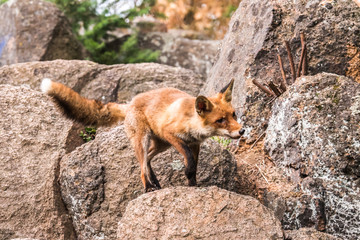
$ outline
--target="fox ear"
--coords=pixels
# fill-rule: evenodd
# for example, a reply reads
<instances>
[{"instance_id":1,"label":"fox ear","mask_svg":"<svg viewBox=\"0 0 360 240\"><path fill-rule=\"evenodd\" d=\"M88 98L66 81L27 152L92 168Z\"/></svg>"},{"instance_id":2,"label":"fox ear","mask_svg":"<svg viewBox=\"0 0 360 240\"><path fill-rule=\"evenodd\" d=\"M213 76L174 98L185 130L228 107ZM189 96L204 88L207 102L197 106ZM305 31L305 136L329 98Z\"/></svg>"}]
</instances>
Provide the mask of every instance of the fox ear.
<instances>
[{"instance_id":1,"label":"fox ear","mask_svg":"<svg viewBox=\"0 0 360 240\"><path fill-rule=\"evenodd\" d=\"M235 78L231 79L230 83L225 86L225 87L219 92L223 94L223 97L222 98L227 102L231 102L232 98L232 91L234 83L234 79Z\"/></svg>"},{"instance_id":2,"label":"fox ear","mask_svg":"<svg viewBox=\"0 0 360 240\"><path fill-rule=\"evenodd\" d=\"M204 96L198 96L196 99L195 106L197 113L201 116L203 116L205 112L210 112L212 110L213 106L213 104Z\"/></svg>"}]
</instances>

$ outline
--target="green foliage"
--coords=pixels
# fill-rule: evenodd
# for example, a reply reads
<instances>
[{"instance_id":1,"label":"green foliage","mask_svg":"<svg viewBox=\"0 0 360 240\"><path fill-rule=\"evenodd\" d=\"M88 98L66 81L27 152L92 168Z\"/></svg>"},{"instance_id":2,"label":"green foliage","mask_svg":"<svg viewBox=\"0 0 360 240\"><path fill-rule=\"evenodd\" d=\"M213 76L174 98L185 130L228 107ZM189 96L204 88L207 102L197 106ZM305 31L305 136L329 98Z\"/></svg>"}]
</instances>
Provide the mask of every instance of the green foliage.
<instances>
[{"instance_id":1,"label":"green foliage","mask_svg":"<svg viewBox=\"0 0 360 240\"><path fill-rule=\"evenodd\" d=\"M8 1L9 0L0 0L0 5L1 5Z\"/></svg>"},{"instance_id":2,"label":"green foliage","mask_svg":"<svg viewBox=\"0 0 360 240\"><path fill-rule=\"evenodd\" d=\"M230 18L235 11L236 11L237 7L233 5L229 5L223 15L225 18Z\"/></svg>"},{"instance_id":3,"label":"green foliage","mask_svg":"<svg viewBox=\"0 0 360 240\"><path fill-rule=\"evenodd\" d=\"M125 43L121 46L120 53L120 62L125 63L131 63L148 62L152 62L156 61L160 54L160 52L158 51L154 51L147 49L140 50L138 46L138 43L137 34L133 34L135 35L130 36Z\"/></svg>"},{"instance_id":4,"label":"green foliage","mask_svg":"<svg viewBox=\"0 0 360 240\"><path fill-rule=\"evenodd\" d=\"M85 141L83 142L88 142L95 139L96 132L96 128L92 127L86 127L85 130L85 132L81 131L80 132L79 136Z\"/></svg>"},{"instance_id":5,"label":"green foliage","mask_svg":"<svg viewBox=\"0 0 360 240\"><path fill-rule=\"evenodd\" d=\"M76 34L79 30L82 25L83 25L85 29L88 29L89 25L91 24L93 19L97 18L96 10L97 4L96 0L79 0L81 1L73 0L47 0L54 3L62 10L69 20L73 29Z\"/></svg>"},{"instance_id":6,"label":"green foliage","mask_svg":"<svg viewBox=\"0 0 360 240\"><path fill-rule=\"evenodd\" d=\"M143 0L141 4L119 15L110 15L108 9L101 13L97 13L98 3L96 0L47 0L54 3L65 13L71 24L72 28L78 39L79 39L90 54L90 60L104 64L129 63L156 61L159 54L147 49L144 50L139 48L137 43L136 34L132 35L123 45L120 50L110 48L106 43L111 41L115 37L109 33L118 28L129 28L130 26L129 21L136 17L149 13L151 8L155 4L155 0ZM121 1L122 0L115 0L110 4L112 5ZM83 29L82 34L80 34L80 29Z\"/></svg>"},{"instance_id":7,"label":"green foliage","mask_svg":"<svg viewBox=\"0 0 360 240\"><path fill-rule=\"evenodd\" d=\"M217 142L225 148L227 149L227 148L231 142L231 139L226 138L217 136L213 136L215 137L211 137L211 139Z\"/></svg>"}]
</instances>

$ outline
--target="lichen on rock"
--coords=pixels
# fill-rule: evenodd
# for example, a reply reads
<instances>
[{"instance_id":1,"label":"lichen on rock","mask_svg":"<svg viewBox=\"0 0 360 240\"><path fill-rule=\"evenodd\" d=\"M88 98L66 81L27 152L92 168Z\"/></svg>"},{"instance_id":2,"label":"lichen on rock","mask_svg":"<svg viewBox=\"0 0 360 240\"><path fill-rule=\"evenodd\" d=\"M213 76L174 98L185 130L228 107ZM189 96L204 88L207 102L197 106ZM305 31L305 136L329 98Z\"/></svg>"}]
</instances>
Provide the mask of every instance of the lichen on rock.
<instances>
[{"instance_id":1,"label":"lichen on rock","mask_svg":"<svg viewBox=\"0 0 360 240\"><path fill-rule=\"evenodd\" d=\"M305 216L303 212L288 212L283 221L285 228L291 229L301 227L311 222L322 230L340 237L353 238L359 234L360 220L360 215L357 210L360 206L359 188L360 172L360 146L357 141L360 137L360 130L359 126L360 118L358 111L360 105L357 99L360 94L360 84L346 77L333 74L323 73L312 76L299 78L294 85L274 103L265 141L265 148L277 166L281 167L294 184L298 184L301 192L307 196L306 200L298 202L297 208L306 208L308 212Z\"/></svg>"}]
</instances>

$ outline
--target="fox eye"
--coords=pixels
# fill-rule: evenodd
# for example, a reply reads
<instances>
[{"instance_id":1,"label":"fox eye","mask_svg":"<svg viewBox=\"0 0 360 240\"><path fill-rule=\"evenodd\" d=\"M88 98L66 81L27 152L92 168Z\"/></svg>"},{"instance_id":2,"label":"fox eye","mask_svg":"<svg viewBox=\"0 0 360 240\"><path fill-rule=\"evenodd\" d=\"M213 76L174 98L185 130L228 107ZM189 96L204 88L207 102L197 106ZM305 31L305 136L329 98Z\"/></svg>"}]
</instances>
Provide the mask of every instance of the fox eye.
<instances>
[{"instance_id":1,"label":"fox eye","mask_svg":"<svg viewBox=\"0 0 360 240\"><path fill-rule=\"evenodd\" d=\"M221 118L217 120L216 119L216 123L220 123L221 124L225 122L226 121L225 118Z\"/></svg>"},{"instance_id":2,"label":"fox eye","mask_svg":"<svg viewBox=\"0 0 360 240\"><path fill-rule=\"evenodd\" d=\"M233 118L236 119L236 114L237 113L233 112Z\"/></svg>"}]
</instances>

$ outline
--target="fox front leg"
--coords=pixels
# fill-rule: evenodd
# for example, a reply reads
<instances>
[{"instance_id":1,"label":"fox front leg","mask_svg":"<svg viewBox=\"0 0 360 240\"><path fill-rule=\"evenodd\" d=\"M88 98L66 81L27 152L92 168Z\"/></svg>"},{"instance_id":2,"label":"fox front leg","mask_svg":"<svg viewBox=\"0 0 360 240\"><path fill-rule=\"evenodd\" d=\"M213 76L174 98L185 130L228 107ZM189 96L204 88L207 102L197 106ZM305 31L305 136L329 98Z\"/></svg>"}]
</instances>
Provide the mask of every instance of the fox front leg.
<instances>
[{"instance_id":1,"label":"fox front leg","mask_svg":"<svg viewBox=\"0 0 360 240\"><path fill-rule=\"evenodd\" d=\"M200 147L200 145L198 144L193 144L189 146L189 147L193 156L193 161L185 160L186 169L185 170L186 177L188 178L188 185L191 186L195 186L197 185L196 176L197 170L198 158Z\"/></svg>"},{"instance_id":2,"label":"fox front leg","mask_svg":"<svg viewBox=\"0 0 360 240\"><path fill-rule=\"evenodd\" d=\"M197 165L197 161L199 150L199 145L195 144L188 146L183 140L178 138L171 135L166 135L166 139L179 153L183 155L184 159L185 167L185 174L188 180L188 185L191 186L196 186L196 177Z\"/></svg>"}]
</instances>

